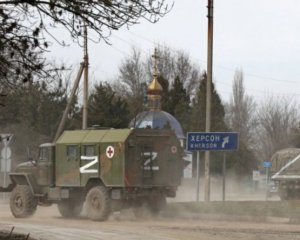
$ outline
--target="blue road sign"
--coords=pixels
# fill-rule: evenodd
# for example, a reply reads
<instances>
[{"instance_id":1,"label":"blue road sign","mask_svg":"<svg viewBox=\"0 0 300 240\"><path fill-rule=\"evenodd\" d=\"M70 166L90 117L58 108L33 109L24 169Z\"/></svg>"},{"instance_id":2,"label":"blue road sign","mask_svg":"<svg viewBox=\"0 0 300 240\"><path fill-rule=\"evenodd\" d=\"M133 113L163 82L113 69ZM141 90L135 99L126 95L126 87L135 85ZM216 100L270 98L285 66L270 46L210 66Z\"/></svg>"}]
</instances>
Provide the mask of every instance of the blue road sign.
<instances>
[{"instance_id":1,"label":"blue road sign","mask_svg":"<svg viewBox=\"0 0 300 240\"><path fill-rule=\"evenodd\" d=\"M270 168L272 165L272 163L268 161L264 161L263 163L263 167L268 168Z\"/></svg>"},{"instance_id":2,"label":"blue road sign","mask_svg":"<svg viewBox=\"0 0 300 240\"><path fill-rule=\"evenodd\" d=\"M191 132L187 133L187 150L190 151L205 151L203 150L217 151L234 150L238 148L238 133L234 132L212 132L208 133L202 132Z\"/></svg>"}]
</instances>

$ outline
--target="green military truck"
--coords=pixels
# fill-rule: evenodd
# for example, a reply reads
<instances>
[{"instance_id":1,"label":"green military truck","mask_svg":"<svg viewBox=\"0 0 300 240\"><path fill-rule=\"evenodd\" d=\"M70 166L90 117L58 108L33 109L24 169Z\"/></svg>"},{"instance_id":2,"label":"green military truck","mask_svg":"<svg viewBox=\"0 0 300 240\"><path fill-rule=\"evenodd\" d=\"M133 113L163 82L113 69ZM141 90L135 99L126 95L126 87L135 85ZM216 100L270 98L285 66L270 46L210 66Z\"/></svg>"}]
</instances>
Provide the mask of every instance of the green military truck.
<instances>
[{"instance_id":1,"label":"green military truck","mask_svg":"<svg viewBox=\"0 0 300 240\"><path fill-rule=\"evenodd\" d=\"M273 180L274 189L276 189L279 196L282 200L300 200L300 148L287 148L278 151L272 156L271 160L272 166L270 170L271 175L272 175L271 179Z\"/></svg>"},{"instance_id":2,"label":"green military truck","mask_svg":"<svg viewBox=\"0 0 300 240\"><path fill-rule=\"evenodd\" d=\"M40 152L37 159L25 163L19 164L14 172L10 174L11 185L0 188L1 192L10 192L10 206L12 214L17 218L24 218L33 215L38 205L47 206L57 203L59 211L63 217L75 217L80 214L85 201L87 217L96 221L105 221L112 211L129 206L137 207L146 203L153 212L158 212L166 202L166 197L175 197L177 188L181 180L183 165L183 150L173 130L136 129L109 129L101 130L91 129L84 130L65 131L55 143L48 143L40 145Z\"/></svg>"}]
</instances>

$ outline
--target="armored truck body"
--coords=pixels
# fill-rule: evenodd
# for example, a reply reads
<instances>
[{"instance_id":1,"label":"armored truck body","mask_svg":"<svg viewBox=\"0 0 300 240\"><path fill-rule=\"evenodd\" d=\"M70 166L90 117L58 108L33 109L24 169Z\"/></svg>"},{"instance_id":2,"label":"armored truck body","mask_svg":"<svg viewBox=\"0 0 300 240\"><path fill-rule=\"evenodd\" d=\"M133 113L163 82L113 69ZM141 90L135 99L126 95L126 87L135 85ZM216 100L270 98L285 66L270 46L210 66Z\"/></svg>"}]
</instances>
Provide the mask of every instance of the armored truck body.
<instances>
[{"instance_id":1,"label":"armored truck body","mask_svg":"<svg viewBox=\"0 0 300 240\"><path fill-rule=\"evenodd\" d=\"M10 176L12 182L8 188L2 188L2 191L11 191L10 204L12 214L16 217L28 217L34 213L38 205L47 206L56 203L61 214L65 217L74 217L79 215L85 202L88 217L93 220L102 221L106 219L113 210L129 206L137 207L146 203L153 212L158 212L166 202L166 197L175 197L177 188L180 184L183 164L183 151L177 138L172 130L132 129L114 129L96 130L85 130L65 131L55 143L47 143L40 146L39 157L35 160L20 164Z\"/></svg>"}]
</instances>

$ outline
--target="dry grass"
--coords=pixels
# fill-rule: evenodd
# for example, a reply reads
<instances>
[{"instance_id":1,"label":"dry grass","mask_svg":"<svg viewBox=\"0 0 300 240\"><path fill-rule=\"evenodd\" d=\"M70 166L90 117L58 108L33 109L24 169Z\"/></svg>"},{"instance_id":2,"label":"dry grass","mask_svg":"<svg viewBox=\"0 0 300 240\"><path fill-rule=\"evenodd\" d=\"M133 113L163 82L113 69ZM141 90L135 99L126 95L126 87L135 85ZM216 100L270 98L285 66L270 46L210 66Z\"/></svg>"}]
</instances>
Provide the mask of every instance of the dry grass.
<instances>
[{"instance_id":1,"label":"dry grass","mask_svg":"<svg viewBox=\"0 0 300 240\"><path fill-rule=\"evenodd\" d=\"M166 214L171 217L177 215L177 216L188 215L195 216L203 214L206 215L222 215L239 216L262 217L273 217L296 218L300 218L300 201L241 201L243 202L235 201L227 201L225 202L214 202L206 203L202 202L198 203L194 202L184 203L169 203L166 212Z\"/></svg>"}]
</instances>

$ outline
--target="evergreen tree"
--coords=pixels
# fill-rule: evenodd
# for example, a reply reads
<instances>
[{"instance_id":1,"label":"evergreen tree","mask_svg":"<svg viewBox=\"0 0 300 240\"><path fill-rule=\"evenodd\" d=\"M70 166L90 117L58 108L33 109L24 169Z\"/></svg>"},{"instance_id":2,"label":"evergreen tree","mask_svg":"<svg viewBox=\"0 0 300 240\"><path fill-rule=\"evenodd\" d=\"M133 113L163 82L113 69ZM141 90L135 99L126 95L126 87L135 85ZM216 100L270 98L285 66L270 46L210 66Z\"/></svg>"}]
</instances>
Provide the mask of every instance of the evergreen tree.
<instances>
[{"instance_id":1,"label":"evergreen tree","mask_svg":"<svg viewBox=\"0 0 300 240\"><path fill-rule=\"evenodd\" d=\"M233 171L237 177L241 178L245 178L246 176L249 180L252 176L252 171L258 169L258 162L256 157L254 153L243 141L239 141L239 145L237 150L235 151L229 152L227 155L227 168Z\"/></svg>"},{"instance_id":2,"label":"evergreen tree","mask_svg":"<svg viewBox=\"0 0 300 240\"><path fill-rule=\"evenodd\" d=\"M300 126L292 128L291 133L291 138L290 142L291 144L289 145L296 147L296 148L300 148Z\"/></svg>"},{"instance_id":3,"label":"evergreen tree","mask_svg":"<svg viewBox=\"0 0 300 240\"><path fill-rule=\"evenodd\" d=\"M252 148L254 141L255 143L254 137L256 128L258 124L256 118L255 110L256 108L256 104L253 98L246 93L244 85L244 79L242 70L238 70L235 74L232 89L232 96L229 103L226 108L226 116L227 114L226 120L227 124L233 132L234 131L239 132L239 139L246 145Z\"/></svg>"},{"instance_id":4,"label":"evergreen tree","mask_svg":"<svg viewBox=\"0 0 300 240\"><path fill-rule=\"evenodd\" d=\"M3 107L0 107L0 125L4 127L13 124L21 124L25 126L30 126L35 131L41 134L47 135L51 138L54 134L56 130L55 126L58 124L61 114L65 108L67 96L66 95L66 89L59 84L56 86L52 86L44 82L38 82L14 91L10 91Z\"/></svg>"},{"instance_id":5,"label":"evergreen tree","mask_svg":"<svg viewBox=\"0 0 300 240\"><path fill-rule=\"evenodd\" d=\"M258 167L258 162L256 157L255 157L253 144L254 142L254 133L257 126L257 122L255 118L255 109L256 105L252 97L248 96L245 91L244 84L243 72L240 70L235 73L232 90L233 93L230 101L226 109L226 115L227 123L231 131L239 132L239 148L235 151L230 153L230 159L229 157L228 167L233 169L239 176L252 175L252 171Z\"/></svg>"},{"instance_id":6,"label":"evergreen tree","mask_svg":"<svg viewBox=\"0 0 300 240\"><path fill-rule=\"evenodd\" d=\"M161 86L162 86L163 92L162 90L161 106L162 110L163 110L169 113L171 112L171 109L172 107L170 103L170 94L169 85L169 81L162 76L160 74L157 79Z\"/></svg>"},{"instance_id":7,"label":"evergreen tree","mask_svg":"<svg viewBox=\"0 0 300 240\"><path fill-rule=\"evenodd\" d=\"M173 82L171 90L170 89L168 104L169 102L169 113L173 115L181 124L183 128L184 132L186 132L188 128L189 124L190 106L189 107L190 101L190 99L184 87L182 82L180 80L177 76Z\"/></svg>"},{"instance_id":8,"label":"evergreen tree","mask_svg":"<svg viewBox=\"0 0 300 240\"><path fill-rule=\"evenodd\" d=\"M59 122L66 104L66 89L59 84L58 85L48 84L45 82L39 82L37 83L33 83L27 86L23 86L22 89L18 88L15 90L7 93L4 106L0 107L0 123L1 133L5 132L14 134L13 142L10 144L13 150L14 158L18 161L26 161L26 153L27 147L33 150L37 150L38 145L44 142L51 142L56 131Z\"/></svg>"},{"instance_id":9,"label":"evergreen tree","mask_svg":"<svg viewBox=\"0 0 300 240\"><path fill-rule=\"evenodd\" d=\"M94 90L89 99L89 117L88 121L90 126L95 125L100 125L100 127L104 127L123 128L127 127L129 122L129 113L126 101L121 98L122 97L117 96L108 83L103 84L101 83L95 86Z\"/></svg>"},{"instance_id":10,"label":"evergreen tree","mask_svg":"<svg viewBox=\"0 0 300 240\"><path fill-rule=\"evenodd\" d=\"M206 95L207 77L206 73L203 73L200 80L200 84L197 93L196 97L193 101L192 106L192 115L190 123L190 127L189 131L201 132L205 132L206 120ZM212 82L211 113L211 132L224 132L229 131L225 123L225 110L221 100ZM210 167L212 173L222 173L222 168L223 154L219 152L212 152L211 155ZM204 159L204 153L201 154L201 159ZM203 166L199 169L204 169Z\"/></svg>"},{"instance_id":11,"label":"evergreen tree","mask_svg":"<svg viewBox=\"0 0 300 240\"><path fill-rule=\"evenodd\" d=\"M191 122L190 127L191 125L191 131L199 131L204 132L206 124L206 96L207 76L204 71L200 79L200 83L196 98L192 101L192 115ZM211 112L211 132L220 132L227 131L228 129L225 123L225 110L221 100L216 90L215 91L214 83L212 83Z\"/></svg>"}]
</instances>

